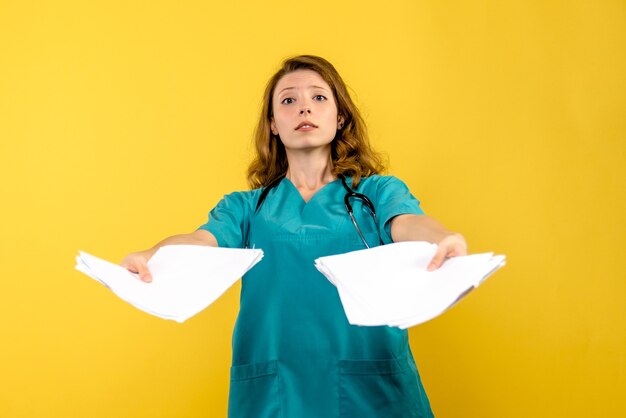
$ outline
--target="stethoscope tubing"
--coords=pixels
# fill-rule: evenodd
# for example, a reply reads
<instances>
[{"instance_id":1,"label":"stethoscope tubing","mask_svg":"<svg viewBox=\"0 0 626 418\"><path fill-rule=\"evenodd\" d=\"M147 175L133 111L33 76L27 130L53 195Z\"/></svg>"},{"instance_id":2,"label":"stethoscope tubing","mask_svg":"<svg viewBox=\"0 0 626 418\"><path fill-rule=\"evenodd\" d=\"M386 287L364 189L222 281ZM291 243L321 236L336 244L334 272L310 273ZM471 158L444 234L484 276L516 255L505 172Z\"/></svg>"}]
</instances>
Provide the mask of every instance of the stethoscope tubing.
<instances>
[{"instance_id":1,"label":"stethoscope tubing","mask_svg":"<svg viewBox=\"0 0 626 418\"><path fill-rule=\"evenodd\" d=\"M341 178L342 183L347 192L344 198L344 203L346 210L352 221L358 234L366 248L370 248L358 224L354 215L352 206L350 202L350 198L353 198L362 200L365 207L366 207L373 218L379 238L379 244L384 245L378 225L375 208L372 202L366 195L356 192L350 187L347 184L345 179L342 175Z\"/></svg>"},{"instance_id":2,"label":"stethoscope tubing","mask_svg":"<svg viewBox=\"0 0 626 418\"><path fill-rule=\"evenodd\" d=\"M371 248L367 242L356 220L350 200L352 198L361 200L373 218L379 240L379 245L384 245L378 224L375 208L372 202L366 195L354 191L347 183L344 176L339 176L343 186L347 192L344 197L344 204L347 212L360 238L367 249ZM258 212L271 189L277 186L285 176L281 176L274 180L267 186L262 191L255 209L255 213ZM249 243L247 237L245 247L245 248L249 248Z\"/></svg>"}]
</instances>

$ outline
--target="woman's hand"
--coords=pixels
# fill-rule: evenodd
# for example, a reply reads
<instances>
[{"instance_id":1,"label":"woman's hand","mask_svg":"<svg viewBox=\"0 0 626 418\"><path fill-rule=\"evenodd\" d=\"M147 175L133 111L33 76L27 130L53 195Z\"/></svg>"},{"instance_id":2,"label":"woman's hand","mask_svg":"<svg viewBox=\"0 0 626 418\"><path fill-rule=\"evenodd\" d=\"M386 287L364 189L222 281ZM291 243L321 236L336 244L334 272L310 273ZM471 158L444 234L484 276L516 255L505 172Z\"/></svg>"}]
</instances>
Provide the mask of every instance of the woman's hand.
<instances>
[{"instance_id":1,"label":"woman's hand","mask_svg":"<svg viewBox=\"0 0 626 418\"><path fill-rule=\"evenodd\" d=\"M443 238L438 244L437 250L430 262L427 269L429 271L433 271L439 268L445 260L451 257L467 255L467 245L463 235L456 233L451 233Z\"/></svg>"},{"instance_id":2,"label":"woman's hand","mask_svg":"<svg viewBox=\"0 0 626 418\"><path fill-rule=\"evenodd\" d=\"M391 224L391 234L394 242L409 241L424 241L438 244L438 248L434 256L431 260L427 268L428 271L433 271L439 268L447 258L458 256L467 255L467 245L465 239L461 234L450 232L434 219L425 215L402 214L392 219Z\"/></svg>"},{"instance_id":3,"label":"woman's hand","mask_svg":"<svg viewBox=\"0 0 626 418\"><path fill-rule=\"evenodd\" d=\"M121 262L121 266L134 273L138 273L141 280L145 282L152 282L152 276L147 266L147 262L156 252L161 247L167 245L200 245L218 247L218 242L214 235L208 231L200 229L191 233L172 236L161 241L152 248L148 250L132 253L126 256Z\"/></svg>"},{"instance_id":4,"label":"woman's hand","mask_svg":"<svg viewBox=\"0 0 626 418\"><path fill-rule=\"evenodd\" d=\"M123 267L134 273L138 273L140 280L148 283L152 281L152 276L147 266L147 263L151 256L152 255L150 251L142 251L129 254L122 260L121 265Z\"/></svg>"}]
</instances>

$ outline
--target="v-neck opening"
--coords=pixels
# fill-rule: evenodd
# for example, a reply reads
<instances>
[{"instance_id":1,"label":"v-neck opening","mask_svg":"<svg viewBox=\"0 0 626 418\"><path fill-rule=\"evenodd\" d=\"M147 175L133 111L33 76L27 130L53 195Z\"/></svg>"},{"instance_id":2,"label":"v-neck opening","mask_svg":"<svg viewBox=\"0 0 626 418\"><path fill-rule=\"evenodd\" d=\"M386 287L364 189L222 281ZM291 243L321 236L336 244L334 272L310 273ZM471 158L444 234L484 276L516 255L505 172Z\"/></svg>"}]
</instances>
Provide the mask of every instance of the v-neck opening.
<instances>
[{"instance_id":1,"label":"v-neck opening","mask_svg":"<svg viewBox=\"0 0 626 418\"><path fill-rule=\"evenodd\" d=\"M336 179L326 184L320 188L312 195L308 201L304 199L301 193L292 181L285 176L282 181L286 181L289 185L297 194L299 196L302 203L305 207L309 205L309 203L313 201L320 193L329 186L341 180L340 178L336 178Z\"/></svg>"}]
</instances>

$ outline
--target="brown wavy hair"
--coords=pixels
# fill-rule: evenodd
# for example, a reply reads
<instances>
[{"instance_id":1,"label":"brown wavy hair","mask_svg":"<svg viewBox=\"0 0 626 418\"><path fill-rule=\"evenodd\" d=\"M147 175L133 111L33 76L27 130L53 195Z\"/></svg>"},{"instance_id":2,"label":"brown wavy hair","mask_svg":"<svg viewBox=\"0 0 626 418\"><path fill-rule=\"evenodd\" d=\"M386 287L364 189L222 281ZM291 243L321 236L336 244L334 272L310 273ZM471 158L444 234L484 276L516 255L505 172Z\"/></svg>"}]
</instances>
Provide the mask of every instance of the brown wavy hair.
<instances>
[{"instance_id":1,"label":"brown wavy hair","mask_svg":"<svg viewBox=\"0 0 626 418\"><path fill-rule=\"evenodd\" d=\"M284 75L299 70L311 70L317 72L331 88L338 110L338 117L344 119L343 128L339 130L331 144L332 173L336 176L352 176L352 187L356 188L361 178L383 172L385 168L382 156L371 148L366 125L351 97L343 80L331 63L321 57L309 55L300 55L285 60L280 68L269 80L265 89L260 117L254 135L256 154L248 169L248 183L252 189L264 187L286 174L288 167L285 149L278 135L273 135L270 128L270 122L273 115L273 93L278 82Z\"/></svg>"}]
</instances>

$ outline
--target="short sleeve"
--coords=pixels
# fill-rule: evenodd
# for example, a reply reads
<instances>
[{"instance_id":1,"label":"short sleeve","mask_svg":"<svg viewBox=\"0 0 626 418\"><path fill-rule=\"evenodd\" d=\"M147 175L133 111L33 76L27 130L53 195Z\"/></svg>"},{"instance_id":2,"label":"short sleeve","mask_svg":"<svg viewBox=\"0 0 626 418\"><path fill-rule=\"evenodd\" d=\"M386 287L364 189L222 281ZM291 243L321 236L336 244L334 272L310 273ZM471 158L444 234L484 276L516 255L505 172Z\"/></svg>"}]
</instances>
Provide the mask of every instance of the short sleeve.
<instances>
[{"instance_id":1,"label":"short sleeve","mask_svg":"<svg viewBox=\"0 0 626 418\"><path fill-rule=\"evenodd\" d=\"M379 227L384 236L384 240L388 242L392 242L391 233L391 220L396 216L403 214L408 214L423 215L424 213L420 206L420 202L411 193L405 183L396 177L392 176L380 177L380 183L378 187L377 200L375 207L379 217Z\"/></svg>"},{"instance_id":2,"label":"short sleeve","mask_svg":"<svg viewBox=\"0 0 626 418\"><path fill-rule=\"evenodd\" d=\"M251 192L236 192L227 195L209 212L208 219L206 223L198 228L206 230L212 233L216 237L219 247L238 248L244 247L244 236L249 225L250 207L252 196Z\"/></svg>"}]
</instances>

